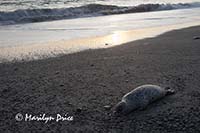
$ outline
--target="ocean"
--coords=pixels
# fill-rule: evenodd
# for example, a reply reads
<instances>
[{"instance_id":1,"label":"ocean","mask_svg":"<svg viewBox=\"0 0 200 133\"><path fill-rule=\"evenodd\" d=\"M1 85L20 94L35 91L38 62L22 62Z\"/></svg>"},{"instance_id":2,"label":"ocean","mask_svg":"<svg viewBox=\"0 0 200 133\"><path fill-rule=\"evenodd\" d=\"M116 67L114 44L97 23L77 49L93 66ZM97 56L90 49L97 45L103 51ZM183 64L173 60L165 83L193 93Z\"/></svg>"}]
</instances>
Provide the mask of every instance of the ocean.
<instances>
[{"instance_id":1,"label":"ocean","mask_svg":"<svg viewBox=\"0 0 200 133\"><path fill-rule=\"evenodd\" d=\"M135 13L140 12L158 11L163 10L181 9L186 8L196 7L200 7L200 0L0 0L0 25L22 23L41 22L46 21L66 19L70 19L84 17L99 16L115 14Z\"/></svg>"},{"instance_id":2,"label":"ocean","mask_svg":"<svg viewBox=\"0 0 200 133\"><path fill-rule=\"evenodd\" d=\"M106 48L145 38L154 37L163 33L173 30L192 26L196 25L200 25L200 0L17 0L0 0L0 63L5 62L25 60L31 60L47 58L81 51L89 49Z\"/></svg>"},{"instance_id":3,"label":"ocean","mask_svg":"<svg viewBox=\"0 0 200 133\"><path fill-rule=\"evenodd\" d=\"M199 2L199 0L1 0L0 3L0 10L3 11L13 11L23 9L23 10L28 9L42 9L47 8L45 9L61 8L78 7L87 5L92 4L110 5L123 6L136 6L142 4L171 4L186 3L190 3Z\"/></svg>"}]
</instances>

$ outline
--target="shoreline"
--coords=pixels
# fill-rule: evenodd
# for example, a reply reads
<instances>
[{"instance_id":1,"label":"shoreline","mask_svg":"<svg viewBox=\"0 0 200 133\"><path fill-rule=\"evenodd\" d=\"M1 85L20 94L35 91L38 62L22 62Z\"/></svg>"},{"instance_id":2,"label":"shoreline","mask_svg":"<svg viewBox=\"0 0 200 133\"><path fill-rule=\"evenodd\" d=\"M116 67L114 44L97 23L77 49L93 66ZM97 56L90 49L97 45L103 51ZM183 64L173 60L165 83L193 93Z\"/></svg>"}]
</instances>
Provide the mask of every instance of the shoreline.
<instances>
[{"instance_id":1,"label":"shoreline","mask_svg":"<svg viewBox=\"0 0 200 133\"><path fill-rule=\"evenodd\" d=\"M88 50L58 57L41 60L25 62L5 63L0 64L0 92L1 97L0 104L1 117L0 131L3 132L25 132L29 131L46 132L113 132L161 132L165 133L170 132L200 132L200 94L200 84L199 80L200 74L200 52L200 40L193 39L194 36L199 36L200 32L200 26L192 27L168 32L153 38L149 38L127 43L123 45L119 45L111 48ZM176 90L176 94L164 98L150 105L144 111L136 111L126 116L116 118L109 116L110 111L105 109L104 106L108 105L112 107L120 100L122 96L137 86L148 83L160 85L164 87L168 86ZM38 115L43 113L52 115L69 113L75 119L71 122L57 122L44 123L35 121L31 122L19 121L14 120L17 113Z\"/></svg>"},{"instance_id":2,"label":"shoreline","mask_svg":"<svg viewBox=\"0 0 200 133\"><path fill-rule=\"evenodd\" d=\"M93 49L101 49L114 47L119 45L123 45L127 43L143 39L146 39L156 37L165 33L175 30L192 27L200 25L199 24L199 22L186 22L188 23L183 23L167 25L152 27L142 28L133 30L115 31L114 31L110 34L109 34L102 36L91 37L83 38L68 40L62 40L52 41L40 43L27 44L16 46L0 47L0 63L9 62L19 62L23 61L40 60L57 57L65 55Z\"/></svg>"}]
</instances>

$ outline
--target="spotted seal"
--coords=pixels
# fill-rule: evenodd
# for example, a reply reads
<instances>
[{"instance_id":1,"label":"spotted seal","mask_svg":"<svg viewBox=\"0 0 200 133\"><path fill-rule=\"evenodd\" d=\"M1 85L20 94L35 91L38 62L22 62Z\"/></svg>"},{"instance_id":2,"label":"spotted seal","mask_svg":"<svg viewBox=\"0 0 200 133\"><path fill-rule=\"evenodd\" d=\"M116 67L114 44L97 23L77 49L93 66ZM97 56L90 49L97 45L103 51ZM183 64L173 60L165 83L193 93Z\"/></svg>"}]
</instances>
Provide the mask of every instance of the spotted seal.
<instances>
[{"instance_id":1,"label":"spotted seal","mask_svg":"<svg viewBox=\"0 0 200 133\"><path fill-rule=\"evenodd\" d=\"M112 110L114 114L123 115L125 115L129 113L134 110L138 109L142 109L142 110L146 108L146 106L155 101L166 96L167 95L173 94L176 92L168 87L166 88L164 88L156 85L146 84L148 85L143 85L138 87L134 89L130 92L124 95L122 99Z\"/></svg>"}]
</instances>

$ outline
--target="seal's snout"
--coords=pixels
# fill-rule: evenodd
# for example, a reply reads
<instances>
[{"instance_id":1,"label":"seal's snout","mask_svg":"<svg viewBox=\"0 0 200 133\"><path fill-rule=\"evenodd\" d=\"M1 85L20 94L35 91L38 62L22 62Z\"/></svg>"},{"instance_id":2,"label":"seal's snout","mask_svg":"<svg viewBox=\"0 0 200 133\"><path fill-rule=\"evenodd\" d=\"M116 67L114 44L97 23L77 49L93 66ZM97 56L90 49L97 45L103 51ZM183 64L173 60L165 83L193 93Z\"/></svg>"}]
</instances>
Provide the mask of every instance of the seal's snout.
<instances>
[{"instance_id":1,"label":"seal's snout","mask_svg":"<svg viewBox=\"0 0 200 133\"><path fill-rule=\"evenodd\" d=\"M113 116L117 116L118 113L115 111L113 111L112 114Z\"/></svg>"},{"instance_id":2,"label":"seal's snout","mask_svg":"<svg viewBox=\"0 0 200 133\"><path fill-rule=\"evenodd\" d=\"M116 111L113 111L111 115L115 117L117 117L121 116L121 113Z\"/></svg>"},{"instance_id":3,"label":"seal's snout","mask_svg":"<svg viewBox=\"0 0 200 133\"><path fill-rule=\"evenodd\" d=\"M118 103L113 109L113 114L117 115L123 113L123 112L126 107L126 103L121 101L121 102Z\"/></svg>"}]
</instances>

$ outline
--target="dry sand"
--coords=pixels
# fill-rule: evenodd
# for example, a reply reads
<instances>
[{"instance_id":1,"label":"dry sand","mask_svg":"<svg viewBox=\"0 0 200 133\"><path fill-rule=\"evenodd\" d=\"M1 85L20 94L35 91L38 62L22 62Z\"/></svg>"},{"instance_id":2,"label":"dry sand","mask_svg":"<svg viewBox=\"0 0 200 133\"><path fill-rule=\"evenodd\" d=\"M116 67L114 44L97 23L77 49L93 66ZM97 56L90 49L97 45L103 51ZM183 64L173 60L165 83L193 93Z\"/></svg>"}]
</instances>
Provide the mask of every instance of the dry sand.
<instances>
[{"instance_id":1,"label":"dry sand","mask_svg":"<svg viewBox=\"0 0 200 133\"><path fill-rule=\"evenodd\" d=\"M28 62L0 64L0 132L71 132L142 132L162 133L169 132L187 132L200 132L200 40L192 37L200 35L200 26L168 32L155 38L145 39L106 49L90 50L60 57ZM148 106L148 108L142 111L135 111L127 116L119 117L108 116L110 111L104 108L105 105L113 106L120 100L123 95L139 85L149 83L164 86L169 86L176 90L176 94L164 98ZM44 113L48 115L63 114L68 113L75 117L72 122L67 121L59 122L51 121L45 124L43 121L33 121L25 122L23 119L20 123L14 119L17 113L37 115Z\"/></svg>"}]
</instances>

